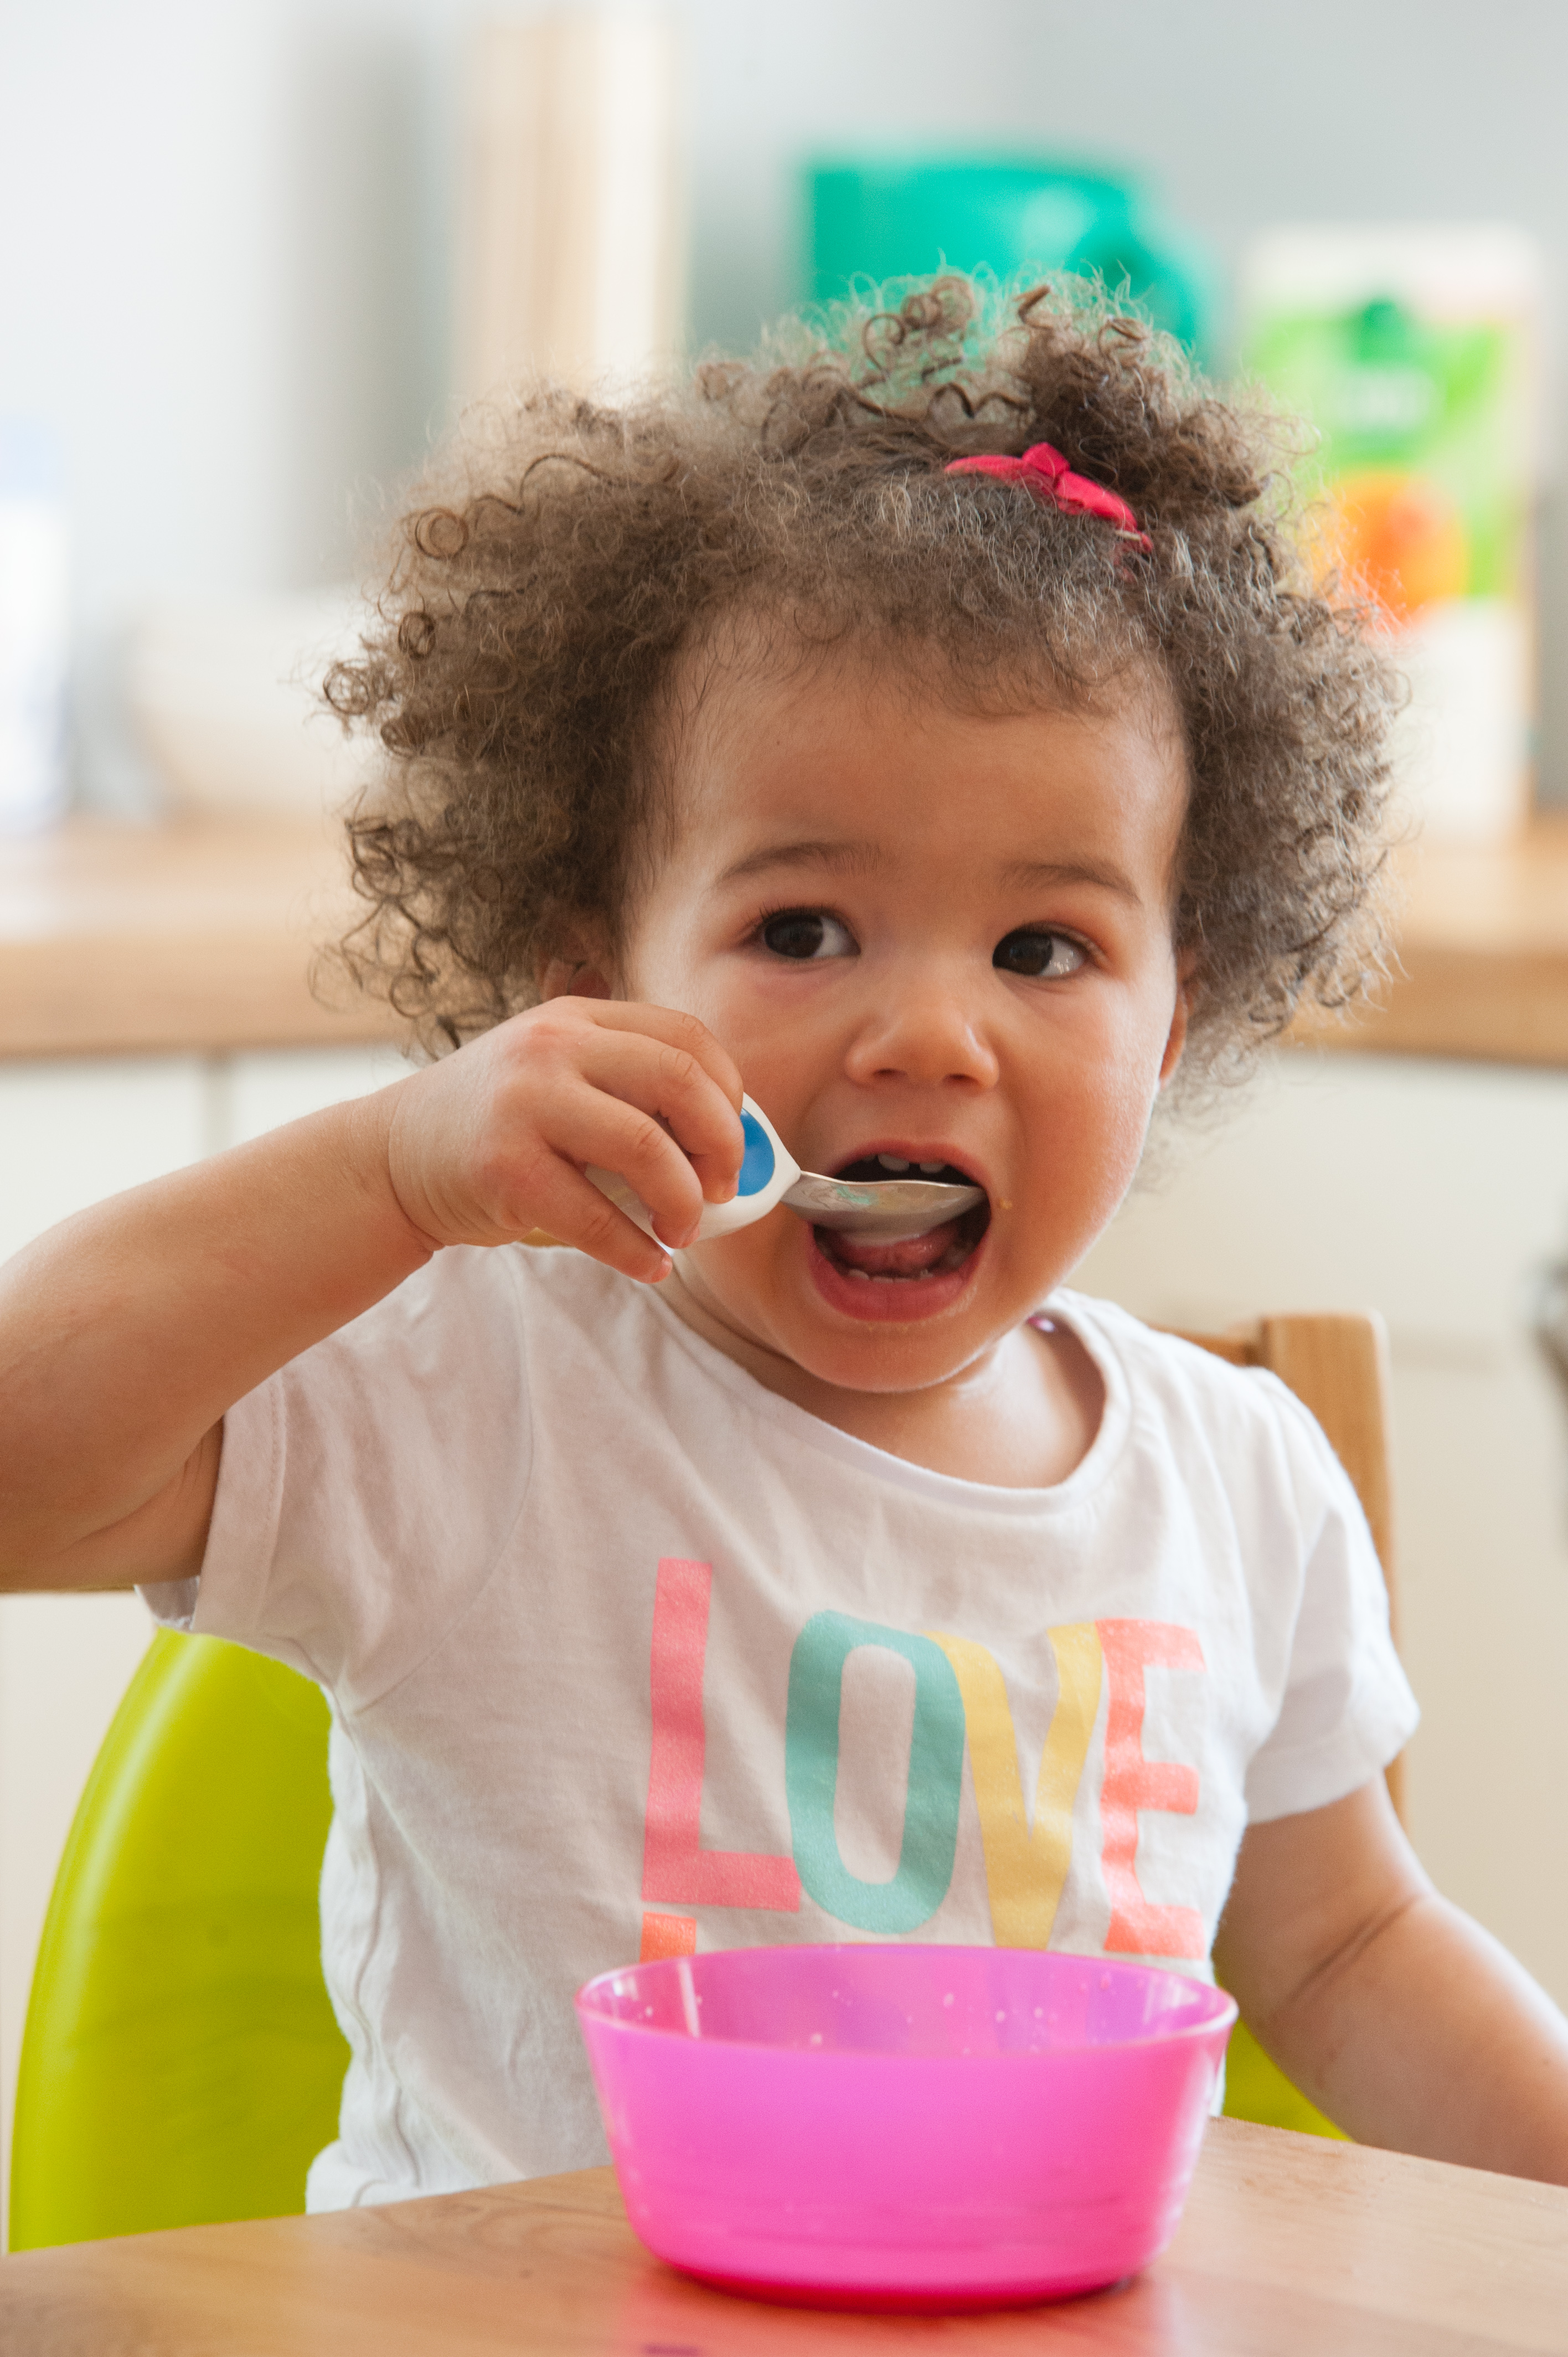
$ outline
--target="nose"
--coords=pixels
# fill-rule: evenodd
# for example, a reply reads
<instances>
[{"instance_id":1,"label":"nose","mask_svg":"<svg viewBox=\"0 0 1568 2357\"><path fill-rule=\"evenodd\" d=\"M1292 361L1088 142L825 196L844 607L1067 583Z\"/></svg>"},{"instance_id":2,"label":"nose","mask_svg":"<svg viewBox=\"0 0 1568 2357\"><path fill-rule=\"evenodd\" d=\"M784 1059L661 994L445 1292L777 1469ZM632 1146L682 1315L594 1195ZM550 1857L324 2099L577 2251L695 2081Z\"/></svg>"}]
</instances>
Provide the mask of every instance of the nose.
<instances>
[{"instance_id":1,"label":"nose","mask_svg":"<svg viewBox=\"0 0 1568 2357\"><path fill-rule=\"evenodd\" d=\"M897 1080L924 1086L957 1085L968 1091L993 1088L999 1078L999 1062L960 977L927 964L916 972L882 977L876 996L853 1041L845 1060L846 1075L859 1085Z\"/></svg>"}]
</instances>

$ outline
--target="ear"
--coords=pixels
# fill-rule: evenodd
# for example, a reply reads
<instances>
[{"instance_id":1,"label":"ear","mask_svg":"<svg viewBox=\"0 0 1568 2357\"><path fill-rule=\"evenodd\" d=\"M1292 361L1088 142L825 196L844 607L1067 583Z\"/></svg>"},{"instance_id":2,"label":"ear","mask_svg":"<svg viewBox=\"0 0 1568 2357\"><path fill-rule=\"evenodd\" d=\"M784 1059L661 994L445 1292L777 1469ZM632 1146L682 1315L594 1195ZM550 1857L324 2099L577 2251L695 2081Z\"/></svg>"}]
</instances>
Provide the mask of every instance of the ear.
<instances>
[{"instance_id":1,"label":"ear","mask_svg":"<svg viewBox=\"0 0 1568 2357\"><path fill-rule=\"evenodd\" d=\"M1196 991L1197 960L1196 952L1190 949L1178 955L1176 970L1176 990L1170 1027L1159 1070L1158 1085L1163 1091L1177 1070L1185 1048Z\"/></svg>"},{"instance_id":2,"label":"ear","mask_svg":"<svg viewBox=\"0 0 1568 2357\"><path fill-rule=\"evenodd\" d=\"M605 945L585 932L573 934L563 942L559 951L545 960L537 974L540 999L548 1000L565 995L608 1000L616 996L611 963Z\"/></svg>"}]
</instances>

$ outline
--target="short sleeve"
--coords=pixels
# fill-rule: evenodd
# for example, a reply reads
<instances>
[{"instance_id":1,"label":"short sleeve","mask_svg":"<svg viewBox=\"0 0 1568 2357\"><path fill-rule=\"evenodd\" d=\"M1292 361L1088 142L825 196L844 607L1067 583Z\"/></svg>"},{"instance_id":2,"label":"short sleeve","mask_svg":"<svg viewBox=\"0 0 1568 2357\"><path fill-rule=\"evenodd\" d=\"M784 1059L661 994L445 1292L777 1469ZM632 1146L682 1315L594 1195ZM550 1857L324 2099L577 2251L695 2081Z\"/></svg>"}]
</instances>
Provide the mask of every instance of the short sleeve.
<instances>
[{"instance_id":1,"label":"short sleeve","mask_svg":"<svg viewBox=\"0 0 1568 2357\"><path fill-rule=\"evenodd\" d=\"M1303 1551L1299 1597L1283 1695L1273 1728L1251 1760L1245 1782L1249 1821L1262 1822L1321 1807L1346 1796L1388 1765L1413 1733L1420 1713L1391 1640L1386 1585L1368 1525L1353 1487L1314 1418L1285 1387L1268 1375L1252 1376L1276 1394L1294 1480Z\"/></svg>"},{"instance_id":2,"label":"short sleeve","mask_svg":"<svg viewBox=\"0 0 1568 2357\"><path fill-rule=\"evenodd\" d=\"M233 1640L285 1661L333 1691L349 1710L376 1700L427 1656L489 1576L526 1498L532 1449L521 1340L521 1304L507 1254L458 1248L446 1250L381 1303L282 1369L228 1412L211 1526L199 1580L143 1591L163 1623Z\"/></svg>"}]
</instances>

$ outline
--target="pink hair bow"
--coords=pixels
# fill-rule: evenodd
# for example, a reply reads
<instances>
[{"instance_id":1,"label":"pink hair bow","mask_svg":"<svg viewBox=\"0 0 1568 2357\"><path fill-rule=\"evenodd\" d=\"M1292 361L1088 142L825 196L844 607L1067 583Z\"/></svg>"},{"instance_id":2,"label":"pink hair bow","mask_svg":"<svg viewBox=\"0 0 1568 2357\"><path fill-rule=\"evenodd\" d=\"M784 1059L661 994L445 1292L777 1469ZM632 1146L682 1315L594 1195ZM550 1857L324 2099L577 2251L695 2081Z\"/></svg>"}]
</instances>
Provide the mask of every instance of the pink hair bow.
<instances>
[{"instance_id":1,"label":"pink hair bow","mask_svg":"<svg viewBox=\"0 0 1568 2357\"><path fill-rule=\"evenodd\" d=\"M1002 479L1019 481L1036 495L1052 502L1062 513L1094 515L1109 522L1147 553L1152 544L1131 507L1114 492L1071 470L1060 452L1046 442L1030 447L1022 456L985 455L960 458L946 466L945 473L984 473Z\"/></svg>"}]
</instances>

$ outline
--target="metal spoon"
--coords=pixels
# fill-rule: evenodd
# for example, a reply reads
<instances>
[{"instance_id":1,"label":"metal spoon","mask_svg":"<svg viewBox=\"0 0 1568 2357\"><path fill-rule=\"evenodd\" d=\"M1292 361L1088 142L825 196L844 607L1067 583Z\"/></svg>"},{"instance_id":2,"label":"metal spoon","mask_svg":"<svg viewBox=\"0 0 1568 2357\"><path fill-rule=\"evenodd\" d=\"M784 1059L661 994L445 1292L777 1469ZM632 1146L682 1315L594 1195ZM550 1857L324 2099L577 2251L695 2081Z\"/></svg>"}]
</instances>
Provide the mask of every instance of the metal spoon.
<instances>
[{"instance_id":1,"label":"metal spoon","mask_svg":"<svg viewBox=\"0 0 1568 2357\"><path fill-rule=\"evenodd\" d=\"M780 1199L786 1206L808 1222L877 1243L910 1240L963 1214L985 1199L981 1187L924 1180L850 1181L803 1171Z\"/></svg>"},{"instance_id":2,"label":"metal spoon","mask_svg":"<svg viewBox=\"0 0 1568 2357\"><path fill-rule=\"evenodd\" d=\"M922 1180L852 1181L800 1170L759 1108L746 1097L742 1115L746 1143L736 1197L727 1203L705 1206L694 1241L701 1242L748 1226L781 1202L807 1222L878 1243L908 1241L960 1216L985 1200L982 1187ZM584 1174L648 1233L652 1233L650 1214L627 1181L618 1174L589 1166Z\"/></svg>"}]
</instances>

